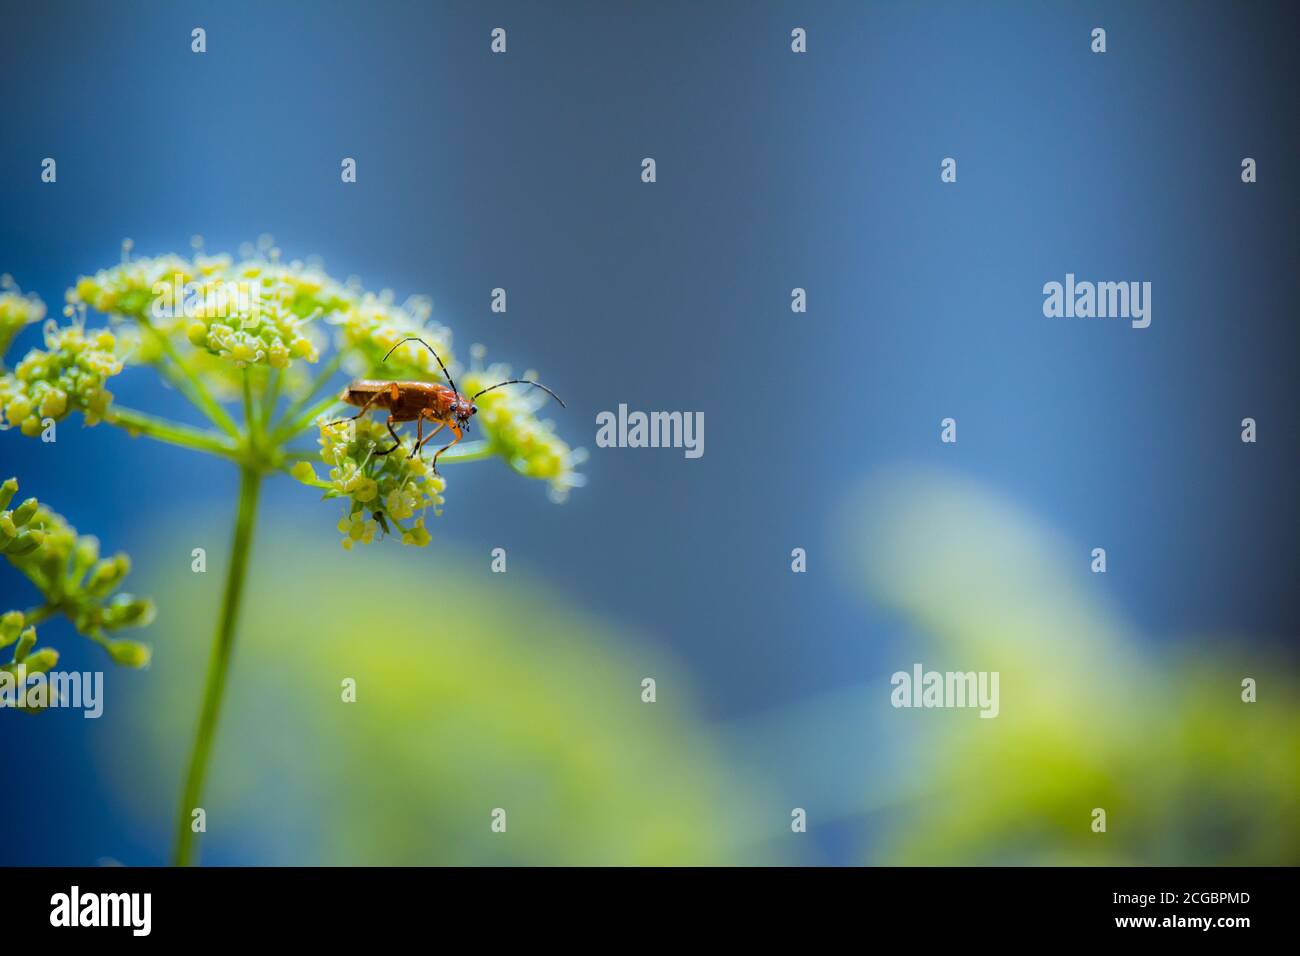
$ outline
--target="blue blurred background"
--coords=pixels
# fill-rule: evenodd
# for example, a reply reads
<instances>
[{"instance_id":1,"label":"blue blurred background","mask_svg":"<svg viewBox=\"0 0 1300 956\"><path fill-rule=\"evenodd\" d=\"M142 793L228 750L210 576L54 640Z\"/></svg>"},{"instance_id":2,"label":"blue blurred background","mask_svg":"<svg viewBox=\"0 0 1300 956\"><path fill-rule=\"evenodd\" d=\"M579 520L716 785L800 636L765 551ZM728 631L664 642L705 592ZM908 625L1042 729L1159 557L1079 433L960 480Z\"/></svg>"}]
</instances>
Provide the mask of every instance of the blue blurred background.
<instances>
[{"instance_id":1,"label":"blue blurred background","mask_svg":"<svg viewBox=\"0 0 1300 956\"><path fill-rule=\"evenodd\" d=\"M75 277L115 263L124 236L144 255L187 251L193 233L220 252L269 232L288 257L320 256L333 275L434 298L434 318L518 368L536 367L569 404L554 417L563 437L592 451L588 484L560 506L494 461L455 469L431 549L337 549L337 509L288 479L267 484L253 562L255 576L210 795L210 821L203 862L1300 862L1296 827L1297 413L1294 315L1297 249L1295 18L1281 4L538 3L57 3L7 6L0 47L6 111L0 155L0 268L57 309ZM165 863L184 743L191 733L236 484L234 469L205 457L71 422L52 445L0 434L0 471L135 562L131 587L158 600L150 671L115 670L64 621L41 629L68 669L107 669L106 717L0 715L0 806L11 823L0 864ZM457 713L466 754L388 752L376 742L435 738L419 676L467 660L445 646L449 627L490 640L498 663L474 665L488 705ZM917 661L942 669L1002 669L1002 719L890 709L888 675ZM1151 281L1152 325L1043 318L1041 286L1070 271L1082 279ZM594 447L595 415L619 407L704 411L706 454ZM338 743L337 676L387 647L404 660L386 717ZM538 712L493 709L507 661L535 661L540 707L568 707L553 740L524 760L508 743ZM143 369L113 381L124 404L185 418L180 402ZM487 809L514 793L516 844L487 846ZM1092 806L1124 807L1117 823L1101 845L1087 829ZM0 610L29 604L24 581L0 567ZM1115 727L1096 722L1114 694L1134 708ZM1257 712L1236 700L1243 675L1262 679ZM662 676L652 718L638 699L645 675ZM545 789L557 763L585 768L561 790ZM188 574L191 547L214 555L206 580ZM1208 795L1202 783L1235 773L1241 788ZM580 826L571 817L614 804L628 809ZM510 574L489 573L491 548L508 549ZM515 775L510 787L476 789L493 769ZM808 809L809 833L790 833L790 807ZM307 657L331 652L313 693ZM489 31L507 28L508 54L490 54ZM957 419L959 443L939 443L939 421ZM339 183L343 156L357 158L358 183ZM43 157L58 159L58 184L39 182ZM809 53L789 52L793 27L807 28ZM807 548L808 573L790 573L791 548ZM1092 27L1108 30L1108 53L1089 52ZM940 183L940 160L958 159L958 183ZM1087 572L1096 546L1109 554L1107 575ZM1245 416L1259 421L1258 444L1238 440ZM790 312L793 287L808 289L808 314ZM509 313L489 311L495 286L508 289ZM208 53L190 53L192 27L206 28ZM641 158L657 159L658 183L640 182ZM1259 182L1240 182L1244 156L1259 161ZM1080 767L1059 761L1104 738ZM997 793L974 807L970 779ZM333 614L293 617L318 598ZM41 343L34 326L9 357ZM1058 691L1031 705L1026 685Z\"/></svg>"}]
</instances>

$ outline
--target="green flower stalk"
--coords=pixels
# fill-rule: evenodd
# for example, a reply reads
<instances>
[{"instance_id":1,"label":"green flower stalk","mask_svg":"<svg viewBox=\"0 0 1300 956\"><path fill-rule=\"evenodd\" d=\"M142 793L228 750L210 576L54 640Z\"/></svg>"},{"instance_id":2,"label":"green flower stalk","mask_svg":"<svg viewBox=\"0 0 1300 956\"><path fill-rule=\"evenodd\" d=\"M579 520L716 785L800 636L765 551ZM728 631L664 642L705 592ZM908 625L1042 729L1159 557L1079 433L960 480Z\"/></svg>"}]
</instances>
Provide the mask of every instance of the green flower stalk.
<instances>
[{"instance_id":1,"label":"green flower stalk","mask_svg":"<svg viewBox=\"0 0 1300 956\"><path fill-rule=\"evenodd\" d=\"M193 256L131 257L128 240L120 263L79 278L65 295L66 327L47 322L45 350L32 349L10 373L0 367L0 417L24 436L40 435L44 421L81 413L86 425L104 421L128 433L226 459L238 469L241 479L230 558L197 728L177 816L175 863L194 863L197 837L189 827L191 810L198 806L216 731L250 554L261 484L269 476L284 473L344 504L336 525L346 549L391 538L404 545L424 548L434 539L428 521L441 514L449 482L430 468L429 457L411 457L413 434L404 434L399 448L381 456L392 440L382 422L365 418L339 425L342 376L438 382L443 378L431 353L414 342L390 351L407 336L427 341L470 392L502 380L505 366L481 367L482 349L475 347L473 368L456 367L450 329L433 321L431 300L417 295L399 303L391 291L369 292L355 280L337 281L315 263L283 260L267 237L237 255L205 255L197 238ZM499 457L519 475L544 481L556 502L583 482L576 469L586 456L560 439L551 423L537 418L538 398L502 389L483 395L475 425L480 431L441 456L439 466ZM198 427L120 405L105 386L106 380L132 367L151 369L192 404L208 423ZM109 598L88 608L68 606L94 637L148 616L129 600ZM6 288L0 295L0 356L21 329L45 315L39 300ZM76 594L92 602L108 595L125 573L126 565L92 561L82 569ZM11 549L41 549L56 525L27 530L15 521ZM105 636L104 645L123 663L144 662ZM91 311L104 315L105 327L88 328Z\"/></svg>"}]
</instances>

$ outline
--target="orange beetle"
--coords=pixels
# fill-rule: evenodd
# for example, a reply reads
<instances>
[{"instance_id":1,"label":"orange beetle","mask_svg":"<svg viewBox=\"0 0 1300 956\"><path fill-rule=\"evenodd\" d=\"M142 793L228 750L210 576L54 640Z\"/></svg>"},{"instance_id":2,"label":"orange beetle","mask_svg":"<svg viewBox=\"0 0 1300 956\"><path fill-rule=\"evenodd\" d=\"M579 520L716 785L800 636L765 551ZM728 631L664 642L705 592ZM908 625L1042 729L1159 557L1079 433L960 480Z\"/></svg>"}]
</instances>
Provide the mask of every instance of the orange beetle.
<instances>
[{"instance_id":1,"label":"orange beetle","mask_svg":"<svg viewBox=\"0 0 1300 956\"><path fill-rule=\"evenodd\" d=\"M384 361L400 346L411 341L420 342L436 359L450 387L441 384L413 381L358 380L351 382L339 396L340 401L360 408L358 415L328 423L333 425L356 420L373 408L389 411L386 425L395 442L394 446L374 454L387 455L400 446L401 440L393 426L398 423L417 421L417 438L409 457L415 457L426 443L446 426L456 437L435 454L432 464L435 475L438 457L461 440L477 410L474 400L484 393L508 384L527 384L544 390L565 407L559 396L542 384L527 380L510 380L485 388L470 398L458 392L450 374L439 356L428 344L418 337L409 337L396 344L385 356ZM438 425L427 436L423 435L425 420Z\"/></svg>"}]
</instances>

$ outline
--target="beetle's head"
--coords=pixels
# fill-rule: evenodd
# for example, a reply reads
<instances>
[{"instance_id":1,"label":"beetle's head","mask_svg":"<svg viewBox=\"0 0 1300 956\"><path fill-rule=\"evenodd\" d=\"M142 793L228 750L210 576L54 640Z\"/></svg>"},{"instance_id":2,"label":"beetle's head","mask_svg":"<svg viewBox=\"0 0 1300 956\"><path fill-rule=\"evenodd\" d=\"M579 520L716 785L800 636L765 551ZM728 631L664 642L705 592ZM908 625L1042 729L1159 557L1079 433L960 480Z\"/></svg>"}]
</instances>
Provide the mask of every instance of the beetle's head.
<instances>
[{"instance_id":1,"label":"beetle's head","mask_svg":"<svg viewBox=\"0 0 1300 956\"><path fill-rule=\"evenodd\" d=\"M477 412L477 408L471 399L457 392L448 410L462 428L467 427L470 419Z\"/></svg>"}]
</instances>

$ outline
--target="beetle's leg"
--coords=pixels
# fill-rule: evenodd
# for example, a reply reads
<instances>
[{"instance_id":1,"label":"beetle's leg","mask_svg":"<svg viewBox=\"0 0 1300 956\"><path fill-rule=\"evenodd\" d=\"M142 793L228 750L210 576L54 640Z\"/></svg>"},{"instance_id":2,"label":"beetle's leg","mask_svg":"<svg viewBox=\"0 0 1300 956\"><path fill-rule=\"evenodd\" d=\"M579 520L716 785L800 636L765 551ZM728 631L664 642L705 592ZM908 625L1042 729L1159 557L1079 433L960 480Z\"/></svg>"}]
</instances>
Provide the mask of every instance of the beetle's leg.
<instances>
[{"instance_id":1,"label":"beetle's leg","mask_svg":"<svg viewBox=\"0 0 1300 956\"><path fill-rule=\"evenodd\" d=\"M394 420L394 416L390 414L386 421L386 425L390 433L395 441L395 445L386 450L374 452L378 456L386 455L397 449L401 445L401 440L393 428Z\"/></svg>"},{"instance_id":2,"label":"beetle's leg","mask_svg":"<svg viewBox=\"0 0 1300 956\"><path fill-rule=\"evenodd\" d=\"M436 465L438 457L461 440L462 436L461 430L455 421L445 423L453 432L456 436L452 442L440 449L435 455L432 462L432 469L434 474L437 474Z\"/></svg>"},{"instance_id":3,"label":"beetle's leg","mask_svg":"<svg viewBox=\"0 0 1300 956\"><path fill-rule=\"evenodd\" d=\"M427 442L441 431L446 426L446 422L439 422L438 426L427 436L424 437L417 445L412 455L418 454L421 449Z\"/></svg>"},{"instance_id":4,"label":"beetle's leg","mask_svg":"<svg viewBox=\"0 0 1300 956\"><path fill-rule=\"evenodd\" d=\"M417 438L410 453L407 457L412 458L416 455L423 442L423 424L425 417L423 409L417 417Z\"/></svg>"},{"instance_id":5,"label":"beetle's leg","mask_svg":"<svg viewBox=\"0 0 1300 956\"><path fill-rule=\"evenodd\" d=\"M357 414L351 417L339 419L335 421L327 423L326 427L331 427L334 425L349 421L355 421L364 415L380 395L380 392L375 392L365 403Z\"/></svg>"}]
</instances>

